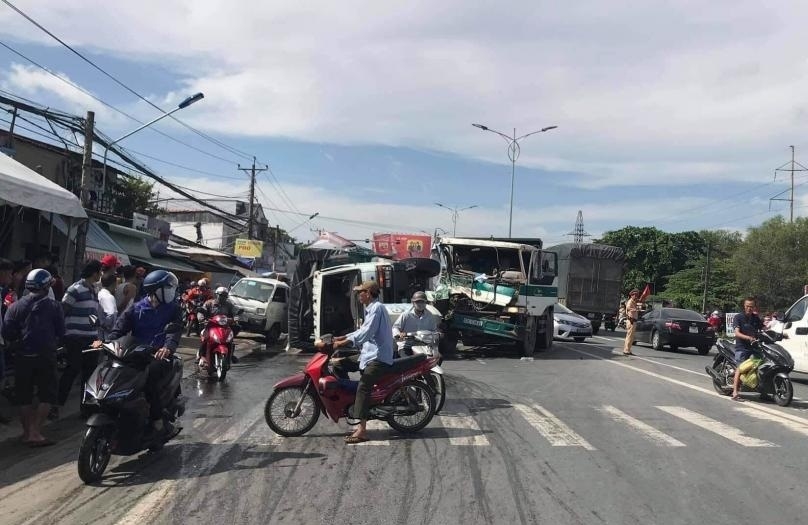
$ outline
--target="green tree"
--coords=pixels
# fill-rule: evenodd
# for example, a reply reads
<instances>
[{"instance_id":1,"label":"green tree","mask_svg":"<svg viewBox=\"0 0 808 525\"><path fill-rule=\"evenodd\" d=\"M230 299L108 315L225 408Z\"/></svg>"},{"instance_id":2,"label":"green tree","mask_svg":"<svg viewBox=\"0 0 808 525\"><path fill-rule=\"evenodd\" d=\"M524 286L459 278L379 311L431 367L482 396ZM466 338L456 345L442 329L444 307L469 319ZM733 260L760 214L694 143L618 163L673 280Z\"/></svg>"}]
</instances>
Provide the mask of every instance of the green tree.
<instances>
[{"instance_id":1,"label":"green tree","mask_svg":"<svg viewBox=\"0 0 808 525\"><path fill-rule=\"evenodd\" d=\"M154 191L154 183L140 177L134 176L119 176L116 184L114 202L115 202L113 214L127 218L131 218L134 212L141 213L152 216L157 215L160 211L156 201L156 195Z\"/></svg>"},{"instance_id":2,"label":"green tree","mask_svg":"<svg viewBox=\"0 0 808 525\"><path fill-rule=\"evenodd\" d=\"M733 258L737 280L743 294L757 296L761 309L783 309L791 305L796 298L802 296L803 285L808 283L808 218L798 218L792 223L788 223L779 215L758 226L749 229L744 243L738 248Z\"/></svg>"}]
</instances>

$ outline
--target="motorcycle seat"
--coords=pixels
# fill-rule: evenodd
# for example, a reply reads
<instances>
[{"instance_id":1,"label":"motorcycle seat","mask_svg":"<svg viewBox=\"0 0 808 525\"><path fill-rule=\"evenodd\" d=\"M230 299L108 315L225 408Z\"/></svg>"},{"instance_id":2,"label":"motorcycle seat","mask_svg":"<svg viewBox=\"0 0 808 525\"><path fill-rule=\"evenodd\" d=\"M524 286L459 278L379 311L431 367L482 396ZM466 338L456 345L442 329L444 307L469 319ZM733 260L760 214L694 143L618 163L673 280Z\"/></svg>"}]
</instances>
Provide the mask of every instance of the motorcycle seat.
<instances>
[{"instance_id":1,"label":"motorcycle seat","mask_svg":"<svg viewBox=\"0 0 808 525\"><path fill-rule=\"evenodd\" d=\"M412 356L395 359L389 370L390 373L396 372L400 372L405 371L416 366L426 360L427 356L424 354L417 354Z\"/></svg>"}]
</instances>

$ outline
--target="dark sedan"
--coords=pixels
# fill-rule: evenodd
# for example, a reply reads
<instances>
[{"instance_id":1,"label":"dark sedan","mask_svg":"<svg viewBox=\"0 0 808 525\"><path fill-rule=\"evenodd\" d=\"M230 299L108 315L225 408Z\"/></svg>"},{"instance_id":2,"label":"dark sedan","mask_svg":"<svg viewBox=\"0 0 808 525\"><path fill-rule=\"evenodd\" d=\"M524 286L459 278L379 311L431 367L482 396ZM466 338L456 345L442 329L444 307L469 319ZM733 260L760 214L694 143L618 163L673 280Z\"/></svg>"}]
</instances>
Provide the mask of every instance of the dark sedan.
<instances>
[{"instance_id":1,"label":"dark sedan","mask_svg":"<svg viewBox=\"0 0 808 525\"><path fill-rule=\"evenodd\" d=\"M675 308L661 308L645 313L636 323L635 341L650 343L655 350L660 350L667 344L674 350L680 347L695 347L700 355L706 355L716 340L716 333L701 314L690 310Z\"/></svg>"}]
</instances>

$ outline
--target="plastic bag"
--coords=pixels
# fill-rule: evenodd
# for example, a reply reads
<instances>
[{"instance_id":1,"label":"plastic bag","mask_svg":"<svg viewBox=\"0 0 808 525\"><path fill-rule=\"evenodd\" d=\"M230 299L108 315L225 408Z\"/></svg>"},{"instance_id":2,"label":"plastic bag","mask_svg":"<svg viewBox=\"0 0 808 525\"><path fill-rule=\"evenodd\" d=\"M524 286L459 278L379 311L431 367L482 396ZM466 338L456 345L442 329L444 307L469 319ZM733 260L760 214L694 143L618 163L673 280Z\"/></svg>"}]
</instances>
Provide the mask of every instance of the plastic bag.
<instances>
[{"instance_id":1,"label":"plastic bag","mask_svg":"<svg viewBox=\"0 0 808 525\"><path fill-rule=\"evenodd\" d=\"M762 362L763 360L755 356L749 358L740 364L739 369L742 374L746 374L750 372L755 371Z\"/></svg>"},{"instance_id":2,"label":"plastic bag","mask_svg":"<svg viewBox=\"0 0 808 525\"><path fill-rule=\"evenodd\" d=\"M745 374L742 374L740 378L743 385L750 389L755 390L759 384L758 375L755 369Z\"/></svg>"}]
</instances>

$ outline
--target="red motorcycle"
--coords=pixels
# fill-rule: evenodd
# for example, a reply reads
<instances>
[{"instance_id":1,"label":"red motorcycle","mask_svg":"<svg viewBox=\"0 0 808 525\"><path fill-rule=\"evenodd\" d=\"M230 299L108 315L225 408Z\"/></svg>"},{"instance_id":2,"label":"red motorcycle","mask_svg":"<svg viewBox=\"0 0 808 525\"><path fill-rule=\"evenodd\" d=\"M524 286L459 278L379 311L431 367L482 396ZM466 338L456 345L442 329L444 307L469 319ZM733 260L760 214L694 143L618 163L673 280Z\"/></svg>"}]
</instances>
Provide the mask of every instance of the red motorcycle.
<instances>
[{"instance_id":1,"label":"red motorcycle","mask_svg":"<svg viewBox=\"0 0 808 525\"><path fill-rule=\"evenodd\" d=\"M202 347L201 358L198 364L200 373L207 373L209 377L215 377L219 381L224 381L228 370L230 369L232 357L234 333L232 327L233 321L225 315L217 314L209 318L202 334Z\"/></svg>"},{"instance_id":2,"label":"red motorcycle","mask_svg":"<svg viewBox=\"0 0 808 525\"><path fill-rule=\"evenodd\" d=\"M198 297L193 300L189 300L184 297L183 304L184 316L185 320L186 336L190 336L192 331L197 335L200 335L200 332L206 321L206 312L204 306L204 298Z\"/></svg>"},{"instance_id":3,"label":"red motorcycle","mask_svg":"<svg viewBox=\"0 0 808 525\"><path fill-rule=\"evenodd\" d=\"M309 360L302 372L281 381L274 385L272 393L265 405L265 419L272 431L284 437L300 436L312 430L322 411L335 422L344 417L352 422L351 410L355 401L358 382L336 377L330 365L334 353L333 345L327 344ZM424 428L433 418L435 411L435 394L424 379L437 364L438 358L420 354L395 360L389 372L380 379L371 391L370 419L382 420L395 430L404 433L416 432Z\"/></svg>"}]
</instances>

